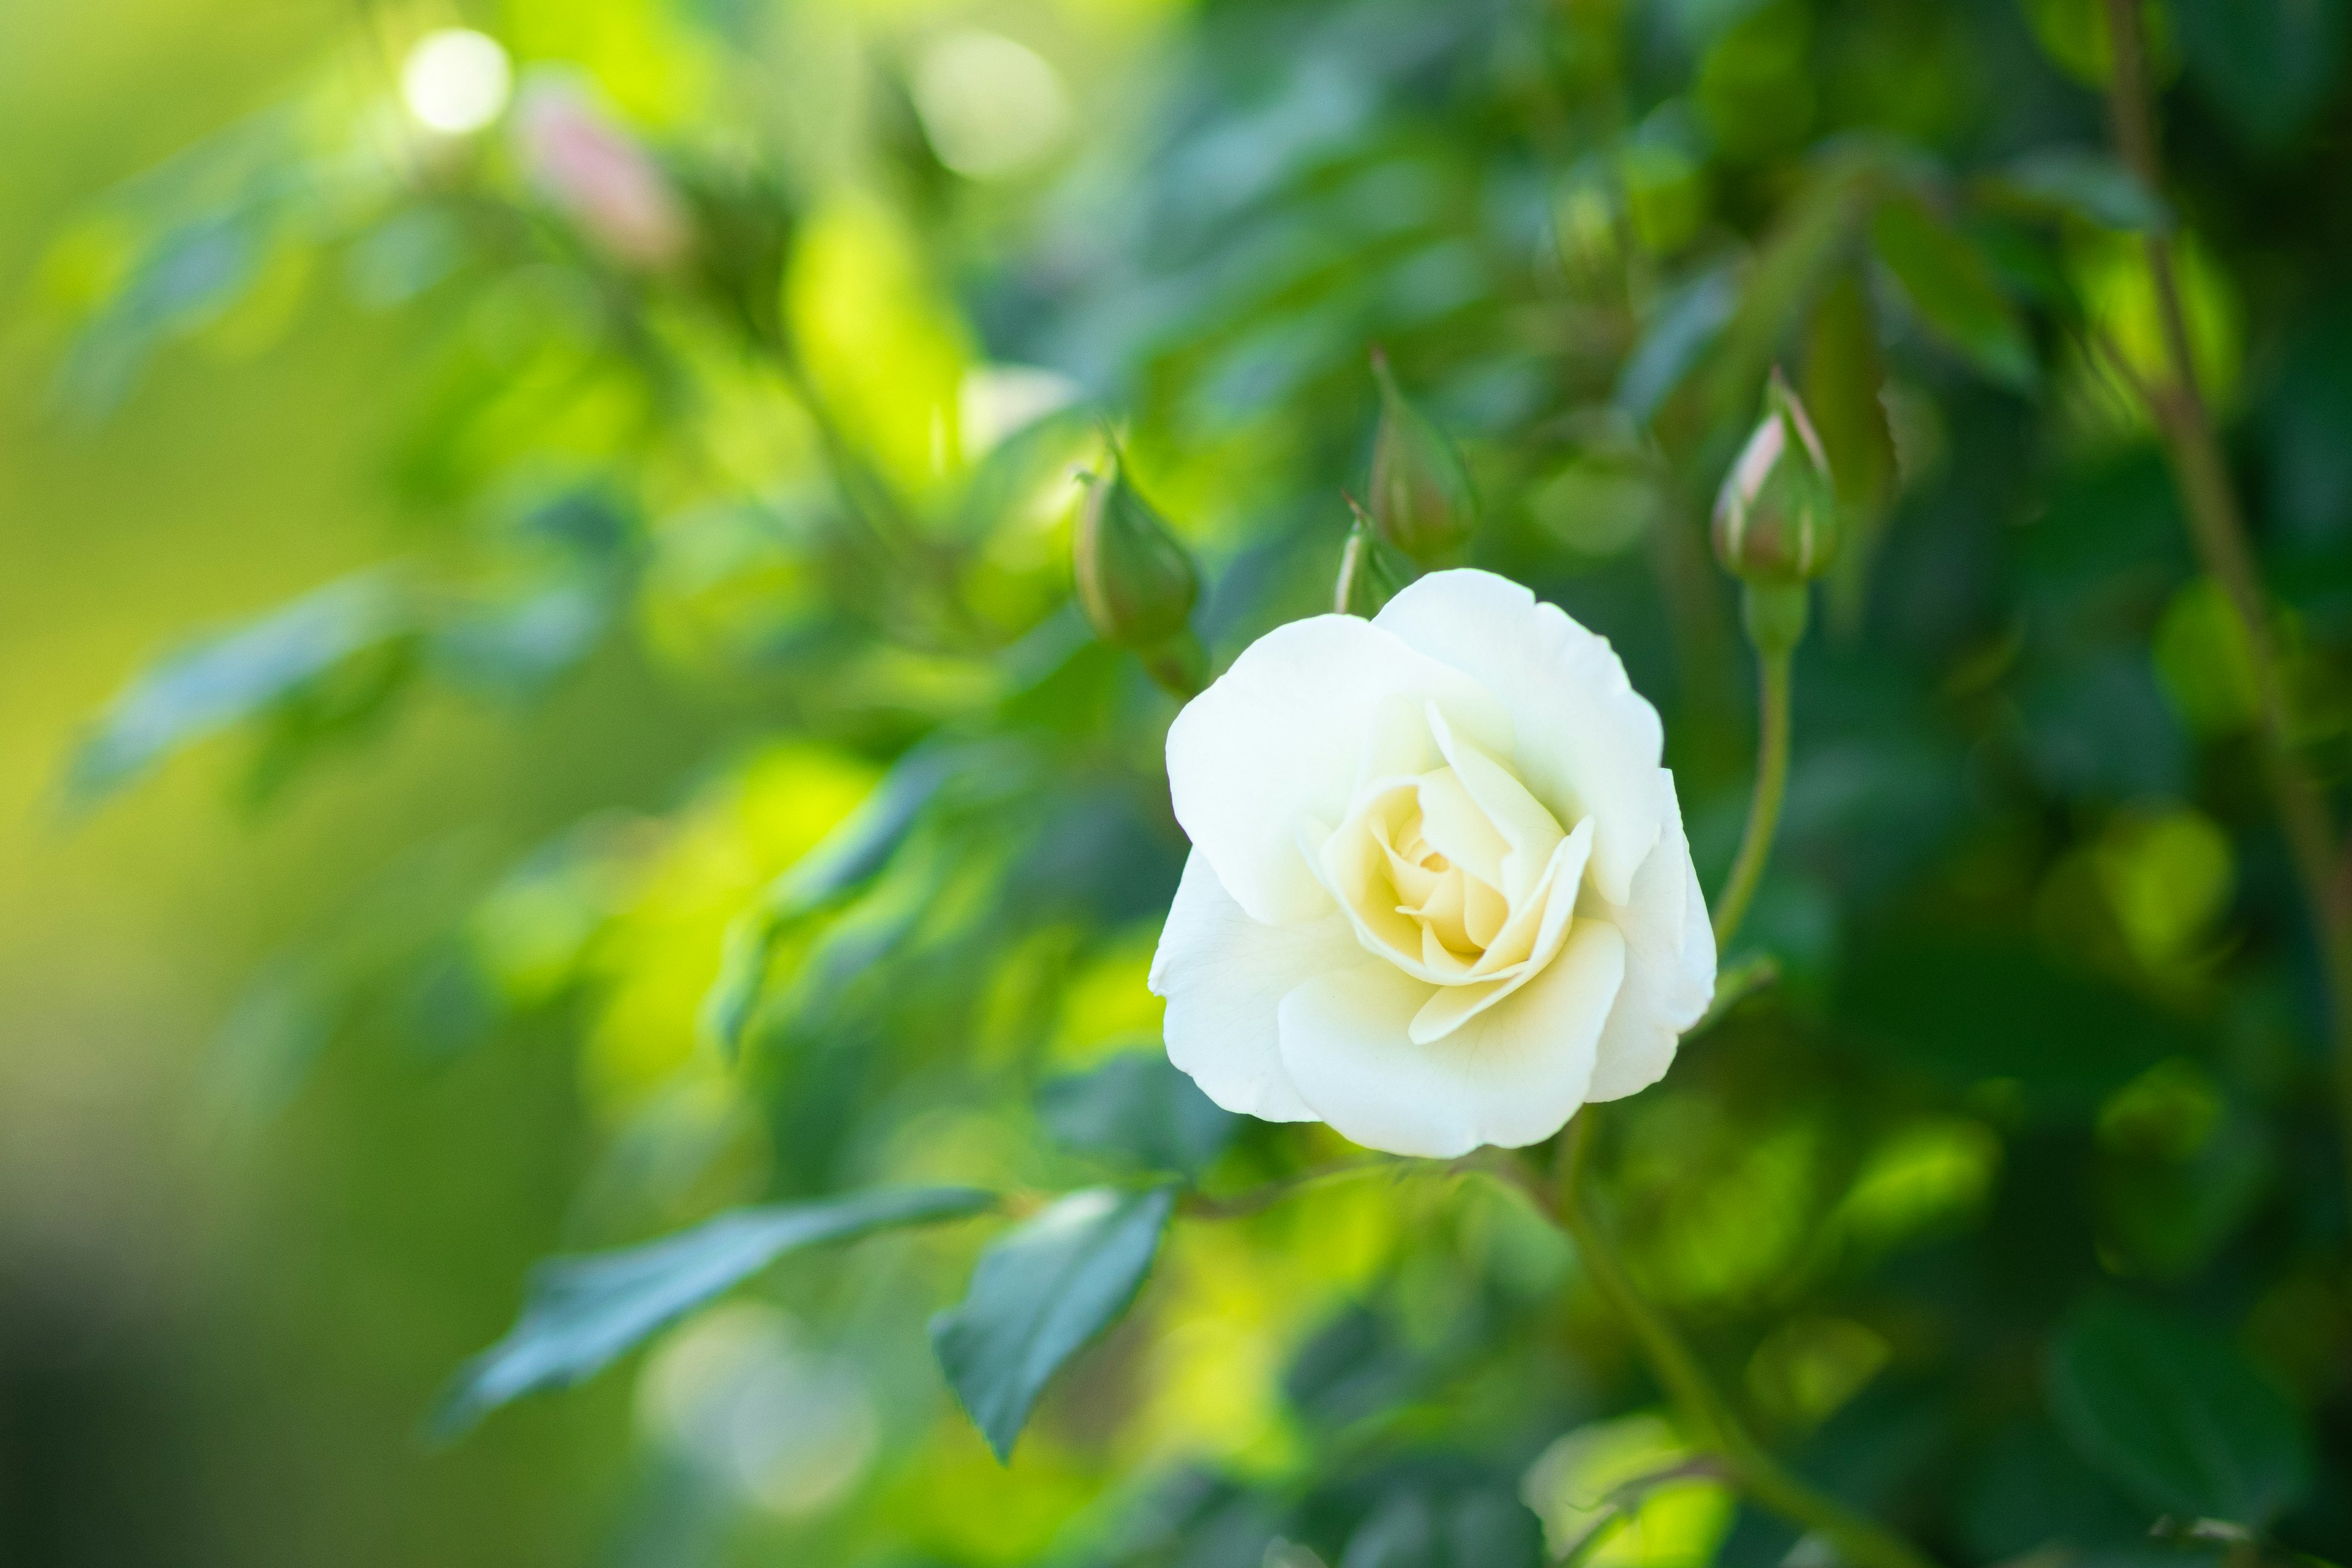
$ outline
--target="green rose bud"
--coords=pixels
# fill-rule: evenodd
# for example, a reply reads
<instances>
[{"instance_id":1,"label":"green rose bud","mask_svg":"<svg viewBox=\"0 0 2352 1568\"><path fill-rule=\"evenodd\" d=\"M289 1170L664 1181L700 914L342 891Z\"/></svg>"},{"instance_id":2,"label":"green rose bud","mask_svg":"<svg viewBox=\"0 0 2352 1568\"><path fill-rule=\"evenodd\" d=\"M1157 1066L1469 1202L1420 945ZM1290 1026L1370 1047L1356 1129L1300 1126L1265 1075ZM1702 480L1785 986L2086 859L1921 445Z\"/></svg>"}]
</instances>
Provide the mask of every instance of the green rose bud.
<instances>
[{"instance_id":1,"label":"green rose bud","mask_svg":"<svg viewBox=\"0 0 2352 1568\"><path fill-rule=\"evenodd\" d=\"M1108 476L1092 480L1074 540L1075 584L1080 604L1098 636L1108 643L1137 650L1153 648L1183 633L1199 592L1198 576L1191 559L1156 509L1130 484L1115 447Z\"/></svg>"},{"instance_id":2,"label":"green rose bud","mask_svg":"<svg viewBox=\"0 0 2352 1568\"><path fill-rule=\"evenodd\" d=\"M1342 494L1355 519L1345 544L1334 590L1334 612L1370 619L1411 579L1410 568L1401 571L1374 530L1371 520L1353 497Z\"/></svg>"},{"instance_id":3,"label":"green rose bud","mask_svg":"<svg viewBox=\"0 0 2352 1568\"><path fill-rule=\"evenodd\" d=\"M1800 399L1776 368L1766 393L1764 416L1726 479L1715 507L1712 530L1715 552L1726 570L1752 584L1801 584L1826 574L1837 555L1841 528L1835 491L1825 452Z\"/></svg>"},{"instance_id":4,"label":"green rose bud","mask_svg":"<svg viewBox=\"0 0 2352 1568\"><path fill-rule=\"evenodd\" d=\"M1476 522L1475 500L1460 453L1441 429L1402 395L1383 353L1375 349L1371 363L1381 397L1381 417L1375 443L1370 480L1370 517L1381 539L1413 560L1426 563L1449 557L1468 539Z\"/></svg>"}]
</instances>

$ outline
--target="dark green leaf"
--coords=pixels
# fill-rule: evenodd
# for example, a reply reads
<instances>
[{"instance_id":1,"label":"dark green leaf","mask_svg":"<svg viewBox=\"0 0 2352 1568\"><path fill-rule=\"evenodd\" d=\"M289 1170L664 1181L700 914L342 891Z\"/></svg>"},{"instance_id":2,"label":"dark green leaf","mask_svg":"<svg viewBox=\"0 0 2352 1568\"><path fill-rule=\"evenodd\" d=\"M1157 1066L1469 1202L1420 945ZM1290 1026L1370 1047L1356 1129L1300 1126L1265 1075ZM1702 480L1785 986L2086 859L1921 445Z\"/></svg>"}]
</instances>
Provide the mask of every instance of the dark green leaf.
<instances>
[{"instance_id":1,"label":"dark green leaf","mask_svg":"<svg viewBox=\"0 0 2352 1568\"><path fill-rule=\"evenodd\" d=\"M1067 1147L1117 1160L1140 1169L1197 1173L1224 1150L1235 1133L1241 1119L1217 1106L1159 1049L1119 1056L1089 1071L1048 1080L1039 1090L1039 1113L1055 1138Z\"/></svg>"},{"instance_id":2,"label":"dark green leaf","mask_svg":"<svg viewBox=\"0 0 2352 1568\"><path fill-rule=\"evenodd\" d=\"M933 1347L950 1386L1001 1461L1009 1461L1013 1444L1047 1383L1072 1356L1123 1313L1147 1277L1173 1209L1176 1190L1164 1185L1131 1194L1096 1188L1070 1194L991 1246L979 1261L964 1301L932 1321Z\"/></svg>"},{"instance_id":3,"label":"dark green leaf","mask_svg":"<svg viewBox=\"0 0 2352 1568\"><path fill-rule=\"evenodd\" d=\"M2151 1511L2221 1520L2260 1530L2305 1493L2311 1477L2310 1442L2297 1413L2230 1341L2201 1326L2137 1303L2108 1298L2090 1303L2074 1312L2053 1345L2048 1370L2050 1405L2063 1430L2083 1458Z\"/></svg>"},{"instance_id":4,"label":"dark green leaf","mask_svg":"<svg viewBox=\"0 0 2352 1568\"><path fill-rule=\"evenodd\" d=\"M2343 0L2172 0L2167 10L2180 37L2189 75L2201 94L2221 110L2222 121L2257 148L2275 148L2291 140L2323 105L2342 68L2347 20Z\"/></svg>"},{"instance_id":5,"label":"dark green leaf","mask_svg":"<svg viewBox=\"0 0 2352 1568\"><path fill-rule=\"evenodd\" d=\"M873 1191L814 1202L775 1204L730 1211L688 1230L641 1246L602 1253L550 1258L533 1269L523 1312L505 1337L460 1369L432 1420L436 1435L453 1436L500 1405L531 1391L579 1384L669 1321L752 1275L786 1251L889 1227L964 1216L994 1205L995 1194L970 1188L919 1188Z\"/></svg>"},{"instance_id":6,"label":"dark green leaf","mask_svg":"<svg viewBox=\"0 0 2352 1568\"><path fill-rule=\"evenodd\" d=\"M1917 200L1905 197L1884 205L1872 226L1875 249L1924 322L1993 381L2019 390L2031 388L2039 377L2032 344L2014 309L1999 289L1985 258L1966 236L1942 224Z\"/></svg>"},{"instance_id":7,"label":"dark green leaf","mask_svg":"<svg viewBox=\"0 0 2352 1568\"><path fill-rule=\"evenodd\" d=\"M414 607L394 579L373 573L331 584L245 626L168 658L129 686L100 715L69 765L66 785L69 801L86 805L116 789L170 752L251 716L320 680L351 657L407 631Z\"/></svg>"},{"instance_id":8,"label":"dark green leaf","mask_svg":"<svg viewBox=\"0 0 2352 1568\"><path fill-rule=\"evenodd\" d=\"M2178 1028L2128 994L2054 969L2025 945L1940 933L1931 938L1904 938L1870 950L1853 967L1847 991L1847 1014L1867 1037L1874 1059L1910 1064L1958 1090L1998 1080L2016 1086L2028 1114L2048 1119L2086 1119L2103 1098L2184 1042Z\"/></svg>"}]
</instances>

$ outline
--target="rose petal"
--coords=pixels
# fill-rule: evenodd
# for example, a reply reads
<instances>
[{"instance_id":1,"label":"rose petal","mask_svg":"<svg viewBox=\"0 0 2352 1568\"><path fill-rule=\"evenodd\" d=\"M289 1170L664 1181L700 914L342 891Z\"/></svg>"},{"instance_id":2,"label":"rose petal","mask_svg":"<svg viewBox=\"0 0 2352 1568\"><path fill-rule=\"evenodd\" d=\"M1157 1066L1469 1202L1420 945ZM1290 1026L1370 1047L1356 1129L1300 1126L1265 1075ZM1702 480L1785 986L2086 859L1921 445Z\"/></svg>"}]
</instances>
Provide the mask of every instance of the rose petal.
<instances>
[{"instance_id":1,"label":"rose petal","mask_svg":"<svg viewBox=\"0 0 2352 1568\"><path fill-rule=\"evenodd\" d=\"M1280 1057L1276 1020L1282 996L1317 974L1361 963L1365 957L1347 922L1335 913L1320 921L1283 927L1268 927L1252 920L1223 888L1206 857L1196 848L1189 857L1149 973L1149 987L1167 1001L1164 1037L1171 1060L1223 1109L1276 1121L1316 1120L1291 1084Z\"/></svg>"},{"instance_id":2,"label":"rose petal","mask_svg":"<svg viewBox=\"0 0 2352 1568\"><path fill-rule=\"evenodd\" d=\"M1534 979L1558 953L1567 935L1592 841L1593 826L1588 821L1558 845L1533 900L1517 912L1502 941L1484 955L1473 973L1486 973L1488 978L1473 984L1441 985L1412 1020L1407 1034L1417 1046L1437 1042ZM1517 962L1508 961L1523 942L1526 950Z\"/></svg>"},{"instance_id":3,"label":"rose petal","mask_svg":"<svg viewBox=\"0 0 2352 1568\"><path fill-rule=\"evenodd\" d=\"M1406 1031L1431 988L1377 960L1307 981L1284 997L1279 1009L1283 1063L1304 1102L1345 1136L1364 1146L1405 1154L1452 1159L1486 1142L1513 1148L1539 1141L1559 1128L1584 1100L1599 1034L1622 975L1624 948L1617 929L1602 921L1578 921L1556 960L1525 987L1433 1047L1412 1045Z\"/></svg>"},{"instance_id":4,"label":"rose petal","mask_svg":"<svg viewBox=\"0 0 2352 1568\"><path fill-rule=\"evenodd\" d=\"M1222 885L1252 918L1272 924L1307 920L1329 913L1329 898L1298 850L1298 826L1309 816L1334 823L1346 816L1367 746L1380 737L1421 731L1426 756L1411 772L1435 765L1434 744L1425 739L1424 705L1433 701L1483 745L1508 749L1511 725L1504 706L1464 672L1413 650L1391 634L1356 616L1322 616L1277 627L1246 649L1230 668L1179 714L1168 733L1167 758L1174 813L1197 849L1207 856Z\"/></svg>"},{"instance_id":5,"label":"rose petal","mask_svg":"<svg viewBox=\"0 0 2352 1568\"><path fill-rule=\"evenodd\" d=\"M1623 906L1601 905L1597 912L1622 931L1627 946L1624 982L1602 1032L1589 1099L1599 1101L1625 1097L1662 1079L1675 1058L1682 1034L1702 1016L1712 1001L1718 964L1708 912L1689 851L1671 773L1661 768L1657 775L1664 826L1659 843L1634 879L1631 900Z\"/></svg>"},{"instance_id":6,"label":"rose petal","mask_svg":"<svg viewBox=\"0 0 2352 1568\"><path fill-rule=\"evenodd\" d=\"M1654 709L1633 689L1611 644L1517 584L1483 571L1462 569L1432 574L1409 585L1382 609L1373 622L1427 656L1465 672L1508 708L1517 742L1515 752L1497 752L1533 795L1563 825L1591 816L1598 821L1592 875L1601 890L1615 902L1629 900L1633 877L1660 838L1659 796L1651 782L1662 759L1662 725Z\"/></svg>"},{"instance_id":7,"label":"rose petal","mask_svg":"<svg viewBox=\"0 0 2352 1568\"><path fill-rule=\"evenodd\" d=\"M1507 847L1492 874L1480 873L1515 904L1527 898L1565 832L1558 821L1505 765L1466 736L1458 736L1433 706L1426 717L1430 729L1457 784Z\"/></svg>"}]
</instances>

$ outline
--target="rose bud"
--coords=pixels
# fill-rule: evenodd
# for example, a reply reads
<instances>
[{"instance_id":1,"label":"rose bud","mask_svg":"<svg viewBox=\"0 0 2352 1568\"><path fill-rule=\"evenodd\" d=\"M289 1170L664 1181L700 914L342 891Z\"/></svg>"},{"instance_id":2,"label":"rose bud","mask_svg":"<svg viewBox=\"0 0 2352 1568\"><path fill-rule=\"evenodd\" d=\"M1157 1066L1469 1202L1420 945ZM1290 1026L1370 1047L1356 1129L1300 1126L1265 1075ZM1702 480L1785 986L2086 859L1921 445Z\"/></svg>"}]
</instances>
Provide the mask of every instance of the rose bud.
<instances>
[{"instance_id":1,"label":"rose bud","mask_svg":"<svg viewBox=\"0 0 2352 1568\"><path fill-rule=\"evenodd\" d=\"M1355 519L1344 547L1339 570L1334 585L1334 612L1370 619L1401 589L1411 574L1399 572L1376 534L1371 521L1353 497L1341 492Z\"/></svg>"},{"instance_id":2,"label":"rose bud","mask_svg":"<svg viewBox=\"0 0 2352 1568\"><path fill-rule=\"evenodd\" d=\"M644 270L663 270L680 260L691 246L691 231L685 207L663 170L641 144L578 92L560 83L540 83L527 94L517 121L518 147L532 184L616 262Z\"/></svg>"},{"instance_id":3,"label":"rose bud","mask_svg":"<svg viewBox=\"0 0 2352 1568\"><path fill-rule=\"evenodd\" d=\"M1752 584L1797 585L1824 574L1835 559L1841 532L1835 490L1824 449L1798 396L1776 368L1767 387L1764 416L1724 481L1713 514L1714 552L1726 570Z\"/></svg>"},{"instance_id":4,"label":"rose bud","mask_svg":"<svg viewBox=\"0 0 2352 1568\"><path fill-rule=\"evenodd\" d=\"M1098 636L1108 644L1140 650L1157 647L1183 633L1199 591L1198 576L1190 557L1155 508L1129 482L1123 463L1114 448L1109 475L1091 481L1074 539L1074 578L1079 602Z\"/></svg>"},{"instance_id":5,"label":"rose bud","mask_svg":"<svg viewBox=\"0 0 2352 1568\"><path fill-rule=\"evenodd\" d=\"M1426 563L1448 558L1467 540L1476 522L1475 500L1460 454L1443 431L1402 395L1382 352L1374 349L1371 361L1381 398L1381 416L1375 442L1370 481L1370 514L1375 529L1387 543L1416 561Z\"/></svg>"}]
</instances>

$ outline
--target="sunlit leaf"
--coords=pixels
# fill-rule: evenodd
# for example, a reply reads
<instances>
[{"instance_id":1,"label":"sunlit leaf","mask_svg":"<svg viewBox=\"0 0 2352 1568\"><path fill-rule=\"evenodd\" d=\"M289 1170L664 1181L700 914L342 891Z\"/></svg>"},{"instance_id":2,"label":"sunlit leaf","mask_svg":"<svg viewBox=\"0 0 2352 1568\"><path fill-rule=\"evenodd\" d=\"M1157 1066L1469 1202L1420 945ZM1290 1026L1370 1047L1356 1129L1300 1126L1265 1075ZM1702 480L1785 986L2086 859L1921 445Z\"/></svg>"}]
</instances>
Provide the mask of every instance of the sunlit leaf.
<instances>
[{"instance_id":1,"label":"sunlit leaf","mask_svg":"<svg viewBox=\"0 0 2352 1568\"><path fill-rule=\"evenodd\" d=\"M788 1251L885 1228L969 1215L994 1205L995 1194L970 1188L882 1189L814 1202L776 1204L732 1211L684 1232L646 1245L602 1253L550 1258L534 1268L522 1314L505 1337L461 1368L433 1417L433 1429L444 1437L459 1433L499 1406L534 1390L572 1385L584 1380L664 1325L746 1279Z\"/></svg>"},{"instance_id":2,"label":"sunlit leaf","mask_svg":"<svg viewBox=\"0 0 2352 1568\"><path fill-rule=\"evenodd\" d=\"M932 1321L933 1349L956 1395L1000 1459L1005 1462L1039 1395L1059 1369L1124 1311L1148 1275L1174 1205L1175 1189L1164 1186L1129 1193L1097 1188L1068 1195L991 1246L979 1261L964 1301Z\"/></svg>"},{"instance_id":3,"label":"sunlit leaf","mask_svg":"<svg viewBox=\"0 0 2352 1568\"><path fill-rule=\"evenodd\" d=\"M2090 1303L2072 1316L2052 1347L2047 1373L2051 1408L2080 1455L2149 1510L2191 1518L2213 1518L2260 1529L2305 1494L2312 1476L2310 1440L2296 1412L2228 1340L2203 1327L2131 1301L2111 1298Z\"/></svg>"},{"instance_id":4,"label":"sunlit leaf","mask_svg":"<svg viewBox=\"0 0 2352 1568\"><path fill-rule=\"evenodd\" d=\"M414 606L399 582L384 574L369 574L331 585L245 626L168 658L133 682L100 715L69 765L66 785L69 800L87 804L112 792L170 752L250 717L325 676L351 656L407 632L413 624Z\"/></svg>"}]
</instances>

